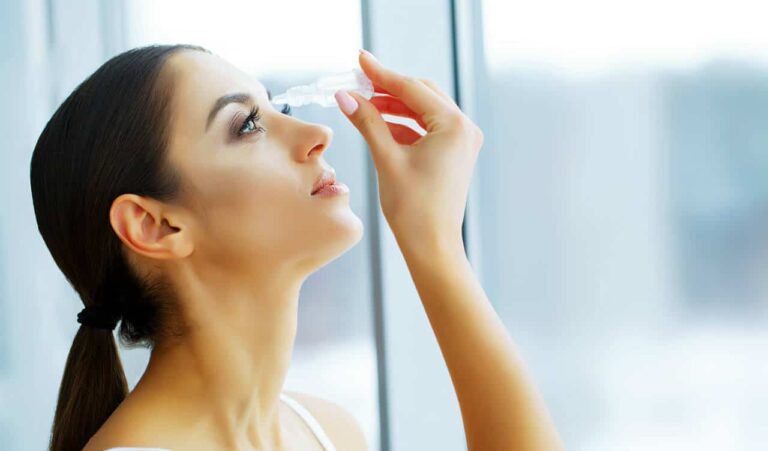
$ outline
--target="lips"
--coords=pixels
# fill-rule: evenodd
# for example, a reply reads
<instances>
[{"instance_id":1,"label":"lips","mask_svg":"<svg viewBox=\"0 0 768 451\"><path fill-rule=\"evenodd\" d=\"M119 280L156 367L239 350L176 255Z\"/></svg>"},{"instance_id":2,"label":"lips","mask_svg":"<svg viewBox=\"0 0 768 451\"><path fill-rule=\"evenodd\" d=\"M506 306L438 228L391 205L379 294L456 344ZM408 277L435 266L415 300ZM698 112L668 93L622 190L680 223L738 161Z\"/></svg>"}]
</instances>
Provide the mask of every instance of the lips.
<instances>
[{"instance_id":1,"label":"lips","mask_svg":"<svg viewBox=\"0 0 768 451\"><path fill-rule=\"evenodd\" d=\"M316 180L313 186L313 189L311 193L313 195L325 186L334 184L336 182L335 173L336 172L332 171L324 170L321 174Z\"/></svg>"}]
</instances>

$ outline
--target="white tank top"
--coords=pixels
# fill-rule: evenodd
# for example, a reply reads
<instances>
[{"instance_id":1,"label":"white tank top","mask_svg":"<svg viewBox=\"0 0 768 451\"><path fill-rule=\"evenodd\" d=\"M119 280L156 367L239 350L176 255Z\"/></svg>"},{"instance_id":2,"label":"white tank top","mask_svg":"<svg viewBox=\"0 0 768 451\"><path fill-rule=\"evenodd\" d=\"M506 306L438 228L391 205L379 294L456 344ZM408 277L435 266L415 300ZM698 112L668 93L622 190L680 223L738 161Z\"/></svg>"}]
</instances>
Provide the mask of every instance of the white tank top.
<instances>
[{"instance_id":1,"label":"white tank top","mask_svg":"<svg viewBox=\"0 0 768 451\"><path fill-rule=\"evenodd\" d=\"M336 451L335 447L317 420L313 417L309 411L305 408L296 400L283 393L280 393L280 398L300 416L311 430L323 447L325 451ZM116 448L110 448L104 451L173 451L165 448L151 448L120 447Z\"/></svg>"}]
</instances>

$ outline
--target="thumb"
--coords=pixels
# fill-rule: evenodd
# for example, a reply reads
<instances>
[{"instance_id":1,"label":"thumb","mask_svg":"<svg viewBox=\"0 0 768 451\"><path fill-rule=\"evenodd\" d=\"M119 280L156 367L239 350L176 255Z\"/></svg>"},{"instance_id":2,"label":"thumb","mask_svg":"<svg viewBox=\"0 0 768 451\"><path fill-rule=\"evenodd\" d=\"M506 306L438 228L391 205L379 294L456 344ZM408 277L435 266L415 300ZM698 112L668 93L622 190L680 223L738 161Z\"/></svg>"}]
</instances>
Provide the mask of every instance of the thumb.
<instances>
[{"instance_id":1,"label":"thumb","mask_svg":"<svg viewBox=\"0 0 768 451\"><path fill-rule=\"evenodd\" d=\"M376 107L358 93L340 90L335 93L336 100L341 110L359 131L370 147L373 159L377 167L385 165L392 156L391 154L398 145L394 139L386 123Z\"/></svg>"}]
</instances>

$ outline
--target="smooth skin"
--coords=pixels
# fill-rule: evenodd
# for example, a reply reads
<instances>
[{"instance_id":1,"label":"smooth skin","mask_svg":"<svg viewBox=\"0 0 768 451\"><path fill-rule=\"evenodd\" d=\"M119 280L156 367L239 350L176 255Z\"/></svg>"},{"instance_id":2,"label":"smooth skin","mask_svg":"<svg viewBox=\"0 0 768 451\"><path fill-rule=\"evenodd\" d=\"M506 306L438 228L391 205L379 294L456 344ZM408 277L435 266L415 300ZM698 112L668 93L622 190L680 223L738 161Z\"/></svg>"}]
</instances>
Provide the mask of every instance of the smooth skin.
<instances>
[{"instance_id":1,"label":"smooth skin","mask_svg":"<svg viewBox=\"0 0 768 451\"><path fill-rule=\"evenodd\" d=\"M326 165L321 156L331 143L331 129L280 114L269 104L263 85L214 55L189 51L173 55L162 75L173 77L174 91L168 160L181 172L185 188L178 202L168 203L126 193L114 200L109 219L131 263L143 274L161 274L172 283L178 299L183 336L160 340L152 351L148 367L132 392L84 448L89 451L121 446L170 448L177 450L318 450L322 449L302 421L279 399L295 340L299 291L306 277L360 241L364 225L349 207L347 194L327 199L309 196L313 181ZM450 372L459 399L469 450L561 450L559 437L515 350L514 345L483 291L462 249L461 226L471 176L483 139L482 133L434 83L397 74L362 52L359 62L381 95L369 101L353 93L358 109L348 117L367 141L376 167L382 208L404 256ZM331 401L290 391L320 422L339 451L368 449L359 424L348 412ZM227 104L206 130L207 115L218 97L235 92L249 92L261 107L264 132L238 137L232 130L257 130L256 124L242 124L251 104ZM428 132L424 137L403 126L385 123L381 113L412 117Z\"/></svg>"},{"instance_id":2,"label":"smooth skin","mask_svg":"<svg viewBox=\"0 0 768 451\"><path fill-rule=\"evenodd\" d=\"M541 399L529 377L510 337L483 290L464 252L461 229L468 192L474 166L483 142L483 133L459 108L451 98L430 81L402 75L383 66L369 53L361 51L360 65L381 95L367 100L356 93L349 93L358 105L348 117L367 141L376 167L383 213L398 242L447 365L459 401L469 451L550 451L562 449L561 440ZM381 113L413 118L428 133L423 136L404 126L384 122Z\"/></svg>"},{"instance_id":3,"label":"smooth skin","mask_svg":"<svg viewBox=\"0 0 768 451\"><path fill-rule=\"evenodd\" d=\"M179 311L173 328L181 327L182 336L161 338L152 349L148 366L136 386L84 448L88 451L100 451L112 447L161 447L178 451L243 450L321 450L321 445L300 418L279 397L289 367L295 339L300 288L308 276L358 243L363 235L363 223L349 207L350 194L329 198L311 197L313 185L323 169L331 169L322 156L332 142L332 129L282 114L271 105L264 86L223 59L205 52L183 51L169 58L160 76L170 78L173 88L168 155L169 163L181 174L182 192L178 199L167 203L129 193L118 196L112 203L109 220L132 265L145 275L163 275L172 285ZM339 451L366 450L366 441L358 422L348 412L332 402L308 395L291 393L318 419ZM243 92L251 95L261 110L261 121L245 121L253 102L226 104L206 127L211 109L221 96Z\"/></svg>"}]
</instances>

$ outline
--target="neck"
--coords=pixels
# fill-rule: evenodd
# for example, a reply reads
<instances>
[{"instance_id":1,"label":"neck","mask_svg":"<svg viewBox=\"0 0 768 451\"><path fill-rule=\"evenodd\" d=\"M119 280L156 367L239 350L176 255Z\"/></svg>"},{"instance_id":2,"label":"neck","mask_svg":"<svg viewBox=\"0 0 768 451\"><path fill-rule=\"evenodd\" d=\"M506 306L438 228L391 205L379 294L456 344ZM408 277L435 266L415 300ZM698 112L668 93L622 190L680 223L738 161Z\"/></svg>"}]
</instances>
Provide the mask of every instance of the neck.
<instances>
[{"instance_id":1,"label":"neck","mask_svg":"<svg viewBox=\"0 0 768 451\"><path fill-rule=\"evenodd\" d=\"M273 268L262 277L253 277L252 271L247 282L233 288L232 275L218 274L218 282L213 269L207 268L204 277L200 277L201 271L187 271L174 277L181 289L178 294L184 301L183 317L188 327L182 337L167 339L154 345L147 369L133 392L145 394L166 406L171 406L198 428L202 425L229 449L279 447L283 442L279 412L279 398L290 362L296 334L299 291L304 279L293 274L282 278Z\"/></svg>"}]
</instances>

